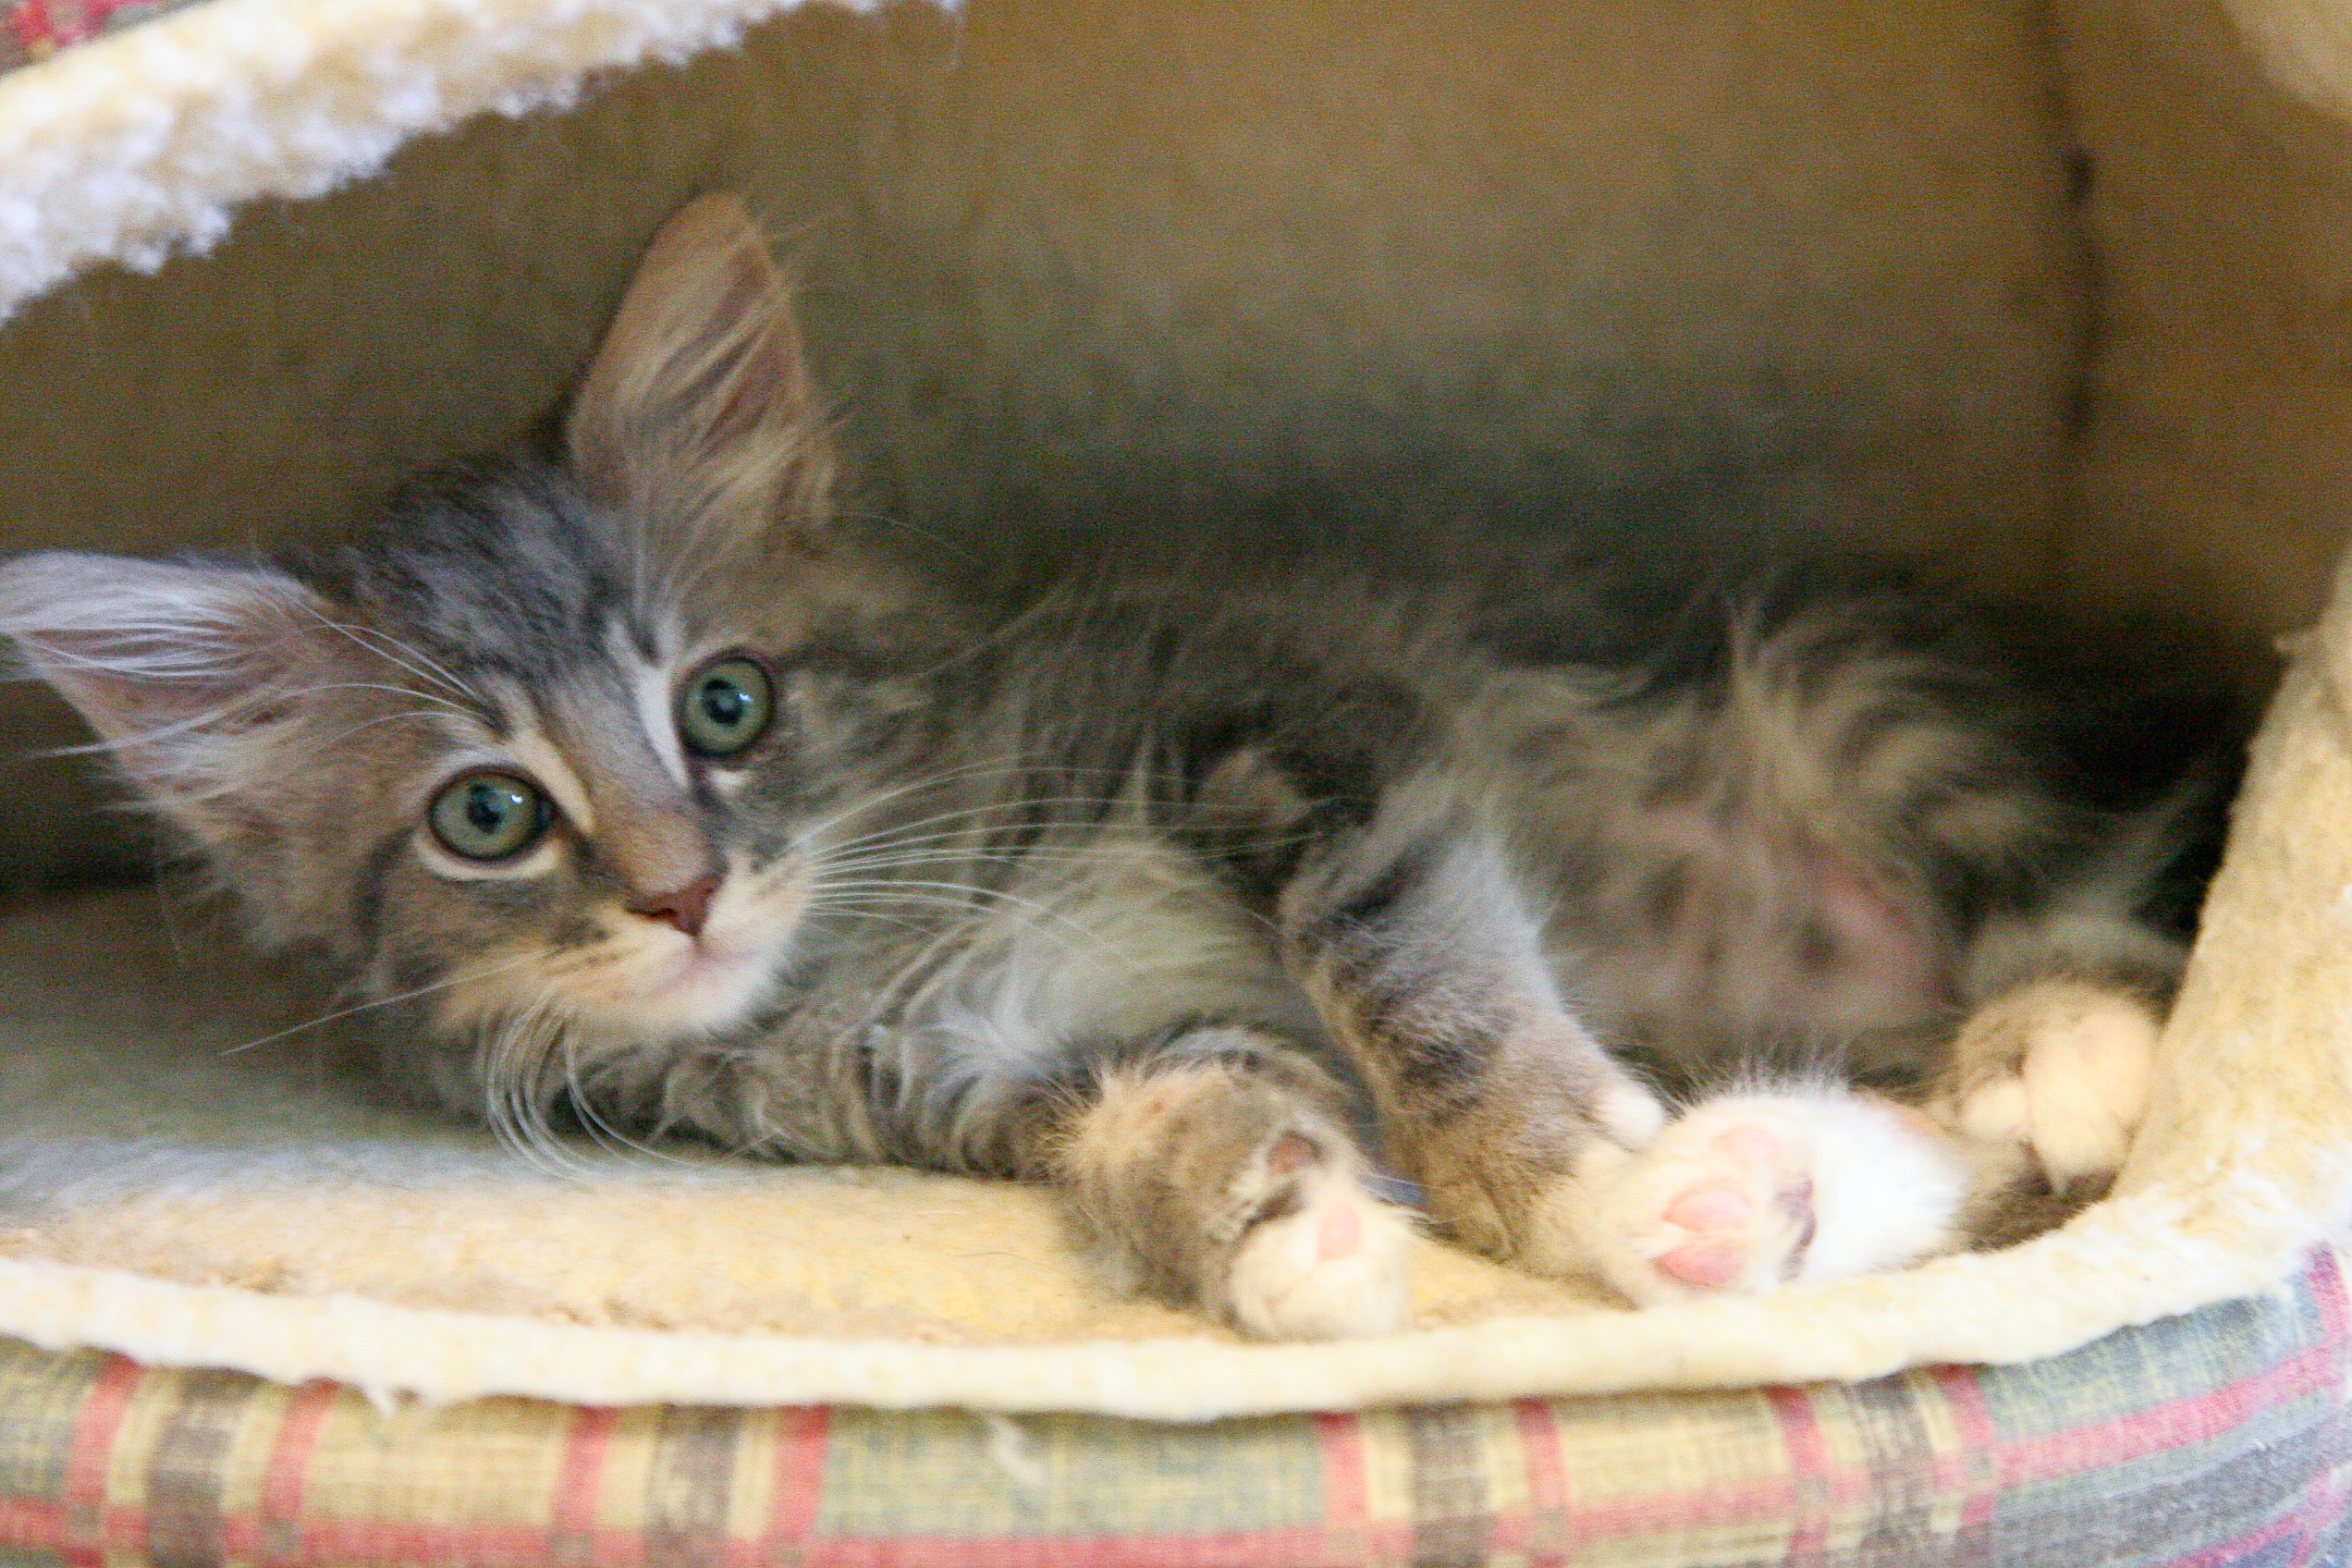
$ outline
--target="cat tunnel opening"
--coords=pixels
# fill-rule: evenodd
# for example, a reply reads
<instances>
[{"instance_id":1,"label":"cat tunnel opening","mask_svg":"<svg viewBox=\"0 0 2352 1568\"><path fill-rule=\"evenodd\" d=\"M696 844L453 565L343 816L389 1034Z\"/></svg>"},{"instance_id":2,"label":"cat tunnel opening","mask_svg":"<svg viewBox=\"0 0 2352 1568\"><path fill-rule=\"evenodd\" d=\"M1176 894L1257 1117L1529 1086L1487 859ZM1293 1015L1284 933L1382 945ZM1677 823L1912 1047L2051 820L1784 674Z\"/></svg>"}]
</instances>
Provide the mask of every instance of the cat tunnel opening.
<instances>
[{"instance_id":1,"label":"cat tunnel opening","mask_svg":"<svg viewBox=\"0 0 2352 1568\"><path fill-rule=\"evenodd\" d=\"M578 373L643 239L690 193L740 187L786 239L867 500L1001 572L1033 571L1081 543L1216 527L1354 538L1598 524L1858 541L1988 595L2211 655L2240 692L2266 690L2272 637L2320 616L2341 535L2337 208L2352 201L2343 126L2270 83L2266 66L2323 105L2338 81L2325 26L2294 6L2155 4L1988 13L1923 2L1862 23L1833 6L1722 4L1662 20L1636 12L1181 6L1108 19L1081 6L878 8L605 5L559 22L518 5L335 20L274 0L208 0L0 80L0 210L24 214L0 263L13 313L0 328L0 513L9 547L236 548L349 523L410 472L528 433ZM2341 1209L2343 1108L2332 998L2346 993L2329 910L2343 885L2334 620L2324 616L2273 703L2174 1039L2204 1071L2165 1096L2117 1202L2028 1248L1815 1293L1797 1314L1744 1302L1566 1332L1539 1321L1438 1330L1415 1352L894 1347L868 1357L619 1326L484 1328L465 1316L11 1260L8 1330L35 1340L450 1395L506 1387L582 1399L834 1397L1197 1415L1349 1401L1866 1374L1928 1360L2019 1359L2274 1280ZM11 764L0 867L22 894L149 869L153 841L102 810L77 763L35 757ZM1 722L13 757L74 739L59 711L16 691Z\"/></svg>"}]
</instances>

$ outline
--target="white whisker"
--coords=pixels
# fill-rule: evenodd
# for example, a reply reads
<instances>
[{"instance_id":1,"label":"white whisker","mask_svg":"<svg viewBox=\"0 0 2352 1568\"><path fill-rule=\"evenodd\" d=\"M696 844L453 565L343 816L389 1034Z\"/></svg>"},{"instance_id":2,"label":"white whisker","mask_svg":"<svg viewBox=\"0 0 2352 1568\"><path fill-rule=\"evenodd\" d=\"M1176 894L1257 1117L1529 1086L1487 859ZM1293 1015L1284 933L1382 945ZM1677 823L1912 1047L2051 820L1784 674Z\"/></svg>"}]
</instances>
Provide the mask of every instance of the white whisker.
<instances>
[{"instance_id":1,"label":"white whisker","mask_svg":"<svg viewBox=\"0 0 2352 1568\"><path fill-rule=\"evenodd\" d=\"M493 705L476 689L406 641L376 628L357 626L334 619L310 605L304 606L322 627L340 634L386 661L485 707ZM398 653L387 653L378 643L389 643Z\"/></svg>"},{"instance_id":2,"label":"white whisker","mask_svg":"<svg viewBox=\"0 0 2352 1568\"><path fill-rule=\"evenodd\" d=\"M433 984L348 1007L221 1051L221 1055L238 1054L362 1012L430 995L533 962L536 955L526 954L502 963L449 976Z\"/></svg>"}]
</instances>

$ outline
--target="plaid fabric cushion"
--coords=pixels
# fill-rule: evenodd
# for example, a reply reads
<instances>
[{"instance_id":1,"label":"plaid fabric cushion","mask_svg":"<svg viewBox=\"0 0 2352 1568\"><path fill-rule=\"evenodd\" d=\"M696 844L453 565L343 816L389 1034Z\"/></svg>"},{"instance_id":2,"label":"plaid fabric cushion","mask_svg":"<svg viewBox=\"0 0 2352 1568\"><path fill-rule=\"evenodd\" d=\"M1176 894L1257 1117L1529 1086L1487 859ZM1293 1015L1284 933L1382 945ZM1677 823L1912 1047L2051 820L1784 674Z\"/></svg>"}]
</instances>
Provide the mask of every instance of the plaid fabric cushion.
<instances>
[{"instance_id":1,"label":"plaid fabric cushion","mask_svg":"<svg viewBox=\"0 0 2352 1568\"><path fill-rule=\"evenodd\" d=\"M324 1384L288 1389L232 1373L148 1369L109 1355L0 1349L0 1531L12 1562L569 1565L926 1565L1578 1563L1647 1566L2047 1564L2053 1568L2213 1567L2345 1562L2352 1431L2346 1416L2346 1286L2341 1260L2321 1254L2291 1287L2104 1340L2074 1354L2021 1368L1940 1368L1856 1386L1543 1401L1166 1426L1102 1418L841 1409L573 1408L510 1399L381 1411L351 1390Z\"/></svg>"},{"instance_id":2,"label":"plaid fabric cushion","mask_svg":"<svg viewBox=\"0 0 2352 1568\"><path fill-rule=\"evenodd\" d=\"M8 0L0 6L0 73L49 57L58 51L200 0Z\"/></svg>"}]
</instances>

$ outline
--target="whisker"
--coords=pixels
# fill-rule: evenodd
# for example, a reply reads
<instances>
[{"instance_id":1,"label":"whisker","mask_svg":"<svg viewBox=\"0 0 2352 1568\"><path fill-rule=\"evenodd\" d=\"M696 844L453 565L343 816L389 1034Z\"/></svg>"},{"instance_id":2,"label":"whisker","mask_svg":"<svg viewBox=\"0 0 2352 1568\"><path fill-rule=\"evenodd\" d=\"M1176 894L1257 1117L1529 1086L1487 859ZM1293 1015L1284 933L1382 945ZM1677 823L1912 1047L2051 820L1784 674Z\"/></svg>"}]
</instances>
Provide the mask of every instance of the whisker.
<instances>
[{"instance_id":1,"label":"whisker","mask_svg":"<svg viewBox=\"0 0 2352 1568\"><path fill-rule=\"evenodd\" d=\"M892 839L900 834L949 822L1011 813L1034 813L1045 807L1102 807L1121 804L1121 796L1060 795L1057 796L1023 796L1001 802L936 814L913 821L848 839L831 841L827 847L829 852L853 849L871 842ZM977 834L1002 830L976 825L958 831ZM822 831L823 824L803 831L802 838L815 839Z\"/></svg>"},{"instance_id":2,"label":"whisker","mask_svg":"<svg viewBox=\"0 0 2352 1568\"><path fill-rule=\"evenodd\" d=\"M372 691L388 692L409 698L435 704L447 710L466 717L477 719L482 716L463 704L428 692L420 692L409 687L379 682L341 681L321 683L298 689L270 692L268 695L275 700L288 701L334 691Z\"/></svg>"},{"instance_id":3,"label":"whisker","mask_svg":"<svg viewBox=\"0 0 2352 1568\"><path fill-rule=\"evenodd\" d=\"M886 889L851 890L847 897L835 897L813 907L872 917L874 906L913 905L934 908L951 914L976 915L985 908L971 898L956 898L935 892L900 892ZM1064 943L1065 951L1081 956L1101 944L1100 935L1048 906L1002 894L997 900L1027 910L1040 921L1030 929ZM942 927L937 941L948 943L964 935L951 923ZM985 899L988 891L981 888L977 892Z\"/></svg>"},{"instance_id":4,"label":"whisker","mask_svg":"<svg viewBox=\"0 0 2352 1568\"><path fill-rule=\"evenodd\" d=\"M561 1047L565 1086L584 1129L597 1145L607 1152L625 1150L631 1157L640 1156L664 1163L681 1165L690 1163L678 1156L631 1137L614 1126L595 1107L592 1097L580 1080L578 1063L571 1038L566 1035Z\"/></svg>"},{"instance_id":5,"label":"whisker","mask_svg":"<svg viewBox=\"0 0 2352 1568\"><path fill-rule=\"evenodd\" d=\"M900 867L933 864L980 864L993 865L1017 865L1034 864L1046 865L1098 864L1103 857L1082 847L1070 849L995 849L978 845L968 847L921 848L904 854L876 854L851 860L823 862L816 869L820 876L839 872L864 873Z\"/></svg>"},{"instance_id":6,"label":"whisker","mask_svg":"<svg viewBox=\"0 0 2352 1568\"><path fill-rule=\"evenodd\" d=\"M536 955L527 954L502 963L449 976L430 985L348 1007L221 1051L221 1056L239 1054L361 1012L429 995L534 962Z\"/></svg>"},{"instance_id":7,"label":"whisker","mask_svg":"<svg viewBox=\"0 0 2352 1568\"><path fill-rule=\"evenodd\" d=\"M933 774L865 798L812 825L804 831L812 838L832 827L917 791L980 778L1038 771L1062 777L1096 776L1125 779L1182 778L1182 774L1173 770L1076 766L1058 764L1050 752L1019 753ZM968 809L977 812L1017 809L1024 805L1053 803L1114 804L1119 796L1023 797Z\"/></svg>"},{"instance_id":8,"label":"whisker","mask_svg":"<svg viewBox=\"0 0 2352 1568\"><path fill-rule=\"evenodd\" d=\"M381 724L406 719L440 720L444 716L441 712L430 710L413 710L408 712L392 714L371 719L332 736L324 738L319 743L319 750L342 743L352 736Z\"/></svg>"},{"instance_id":9,"label":"whisker","mask_svg":"<svg viewBox=\"0 0 2352 1568\"><path fill-rule=\"evenodd\" d=\"M990 899L1023 908L1039 916L1056 918L1083 931L1067 916L1036 900L998 889L965 884L892 879L888 881L856 882L834 885L836 888L853 889L888 894L901 888L917 889L977 899Z\"/></svg>"},{"instance_id":10,"label":"whisker","mask_svg":"<svg viewBox=\"0 0 2352 1568\"><path fill-rule=\"evenodd\" d=\"M525 1161L557 1175L575 1177L596 1169L564 1146L545 1120L546 1094L539 1082L562 1037L560 1024L550 1022L543 1004L513 1016L503 1024L484 1058L484 1114L503 1145Z\"/></svg>"},{"instance_id":11,"label":"whisker","mask_svg":"<svg viewBox=\"0 0 2352 1568\"><path fill-rule=\"evenodd\" d=\"M825 904L811 904L810 908L851 914L859 918L875 920L896 925L911 931L923 931L930 928L916 920L905 917L885 914L869 906L853 902L829 902Z\"/></svg>"},{"instance_id":12,"label":"whisker","mask_svg":"<svg viewBox=\"0 0 2352 1568\"><path fill-rule=\"evenodd\" d=\"M918 791L978 778L999 777L1023 771L1027 764L998 762L974 765L930 775L864 798L808 827L806 833L813 837L838 824Z\"/></svg>"},{"instance_id":13,"label":"whisker","mask_svg":"<svg viewBox=\"0 0 2352 1568\"><path fill-rule=\"evenodd\" d=\"M410 643L380 629L360 626L337 620L310 606L304 606L322 627L340 634L389 663L486 707L490 705L481 692ZM389 643L397 653L388 653L377 643Z\"/></svg>"}]
</instances>

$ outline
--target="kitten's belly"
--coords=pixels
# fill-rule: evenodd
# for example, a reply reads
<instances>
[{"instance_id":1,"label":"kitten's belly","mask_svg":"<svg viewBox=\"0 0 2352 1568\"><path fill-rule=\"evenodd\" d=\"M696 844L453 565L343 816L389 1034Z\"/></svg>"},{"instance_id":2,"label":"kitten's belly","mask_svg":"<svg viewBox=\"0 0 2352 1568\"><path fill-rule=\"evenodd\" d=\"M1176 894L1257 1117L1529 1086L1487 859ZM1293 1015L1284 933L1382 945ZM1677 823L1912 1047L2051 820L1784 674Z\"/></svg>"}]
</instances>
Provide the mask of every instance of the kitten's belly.
<instances>
[{"instance_id":1,"label":"kitten's belly","mask_svg":"<svg viewBox=\"0 0 2352 1568\"><path fill-rule=\"evenodd\" d=\"M1557 888L1545 937L1563 995L1574 998L1605 1044L1666 1068L1677 1078L1699 1083L1753 1067L1846 1060L1876 1040L1903 1055L1914 1048L1902 1039L1946 1019L1954 997L1947 953L1920 895L1859 872L1848 859L1793 833L1770 833L1742 818L1701 822L1696 814L1661 811L1595 857L1607 872L1574 888Z\"/></svg>"}]
</instances>

